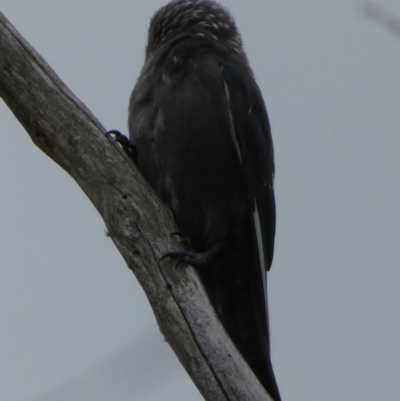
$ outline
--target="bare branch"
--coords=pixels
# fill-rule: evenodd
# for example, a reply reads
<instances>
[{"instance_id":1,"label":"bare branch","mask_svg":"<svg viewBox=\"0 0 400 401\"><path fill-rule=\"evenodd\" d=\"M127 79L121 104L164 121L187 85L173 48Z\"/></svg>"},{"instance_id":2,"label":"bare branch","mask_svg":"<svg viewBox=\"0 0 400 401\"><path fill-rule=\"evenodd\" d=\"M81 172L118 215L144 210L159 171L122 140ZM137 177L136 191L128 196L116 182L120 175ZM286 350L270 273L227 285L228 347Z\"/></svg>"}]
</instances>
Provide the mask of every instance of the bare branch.
<instances>
[{"instance_id":1,"label":"bare branch","mask_svg":"<svg viewBox=\"0 0 400 401\"><path fill-rule=\"evenodd\" d=\"M169 211L158 199L136 168L104 135L105 130L93 115L60 80L47 64L0 13L0 95L26 130L35 144L74 178L102 216L110 236L143 288L150 302L161 330L167 340L205 398L212 401L243 400L271 400L235 349L212 310L195 270L191 267L175 268L173 261L168 258L159 263L160 257L168 251L181 249L181 244L170 234L178 230Z\"/></svg>"},{"instance_id":2,"label":"bare branch","mask_svg":"<svg viewBox=\"0 0 400 401\"><path fill-rule=\"evenodd\" d=\"M395 36L400 37L400 18L395 16L386 10L381 6L377 5L371 1L362 3L361 11L364 16L368 19L383 26L387 30Z\"/></svg>"}]
</instances>

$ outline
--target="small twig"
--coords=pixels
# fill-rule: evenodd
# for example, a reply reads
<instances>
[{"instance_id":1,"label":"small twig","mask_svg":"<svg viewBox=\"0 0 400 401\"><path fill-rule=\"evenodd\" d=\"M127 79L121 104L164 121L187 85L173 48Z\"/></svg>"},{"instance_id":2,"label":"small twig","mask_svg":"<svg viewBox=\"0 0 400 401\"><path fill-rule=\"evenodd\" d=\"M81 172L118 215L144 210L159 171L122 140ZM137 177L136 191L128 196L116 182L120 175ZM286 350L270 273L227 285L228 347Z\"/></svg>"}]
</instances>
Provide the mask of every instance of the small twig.
<instances>
[{"instance_id":1,"label":"small twig","mask_svg":"<svg viewBox=\"0 0 400 401\"><path fill-rule=\"evenodd\" d=\"M361 6L361 11L365 18L369 19L371 21L379 24L383 26L387 30L395 36L400 37L400 18L392 14L381 6L378 5L372 2L363 2Z\"/></svg>"}]
</instances>

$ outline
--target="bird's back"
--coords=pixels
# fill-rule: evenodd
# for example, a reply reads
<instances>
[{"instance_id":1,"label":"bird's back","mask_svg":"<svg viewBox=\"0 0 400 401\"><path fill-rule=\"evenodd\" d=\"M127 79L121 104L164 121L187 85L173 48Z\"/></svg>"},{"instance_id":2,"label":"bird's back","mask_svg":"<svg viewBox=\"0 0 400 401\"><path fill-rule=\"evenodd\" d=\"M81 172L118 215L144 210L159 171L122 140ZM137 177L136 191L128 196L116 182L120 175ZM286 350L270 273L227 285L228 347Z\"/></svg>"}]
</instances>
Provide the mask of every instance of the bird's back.
<instances>
[{"instance_id":1,"label":"bird's back","mask_svg":"<svg viewBox=\"0 0 400 401\"><path fill-rule=\"evenodd\" d=\"M154 18L150 30L146 61L130 99L129 114L130 139L138 149L138 164L144 176L172 210L182 235L189 239L195 252L201 253L220 243L224 249L197 269L211 301L227 332L254 372L275 401L280 399L271 364L270 356L265 274L271 263L275 225L275 211L273 203L273 190L264 183L264 173L258 174L257 165L267 166L268 163L242 159L255 152L251 144L245 148L251 149L243 153L243 145L237 138L240 123L246 127L248 117L257 130L255 137L265 149L271 146L268 122L263 102L244 54L235 50L239 39L232 39L233 48L218 41L213 33L178 30L176 36L170 34L163 19L170 17L179 21L179 11L184 12L186 17L182 19L186 24L190 14L190 6L210 6L215 14L219 7L210 1L176 1L170 4L180 10L161 10ZM244 100L245 108L239 124L231 104L243 91L236 83L238 74L249 94ZM271 194L272 198L260 207L266 210L272 224L255 225L255 217L259 219L257 206L258 192ZM247 165L254 166L256 178L249 185ZM159 38L159 31L166 32L167 38ZM266 170L271 182L273 171ZM256 153L268 157L267 151L260 152ZM236 107L242 108L241 102L235 102ZM225 29L226 22L222 21L220 26ZM255 128L249 127L249 136ZM268 240L260 239L261 233ZM260 251L265 257L260 258Z\"/></svg>"},{"instance_id":2,"label":"bird's back","mask_svg":"<svg viewBox=\"0 0 400 401\"><path fill-rule=\"evenodd\" d=\"M240 169L240 165L230 133L231 128L227 101L220 68L210 55L207 60L190 60L179 70L164 80L153 77L147 78L159 83L154 85L149 98L144 102L136 95L135 91L140 91L140 82L131 97L130 125L131 139L138 148L138 163L142 172L164 201L170 205L181 230L190 240L196 252L203 252L213 243L224 240L229 237L237 222L231 217L242 218L246 208L247 200L245 185Z\"/></svg>"}]
</instances>

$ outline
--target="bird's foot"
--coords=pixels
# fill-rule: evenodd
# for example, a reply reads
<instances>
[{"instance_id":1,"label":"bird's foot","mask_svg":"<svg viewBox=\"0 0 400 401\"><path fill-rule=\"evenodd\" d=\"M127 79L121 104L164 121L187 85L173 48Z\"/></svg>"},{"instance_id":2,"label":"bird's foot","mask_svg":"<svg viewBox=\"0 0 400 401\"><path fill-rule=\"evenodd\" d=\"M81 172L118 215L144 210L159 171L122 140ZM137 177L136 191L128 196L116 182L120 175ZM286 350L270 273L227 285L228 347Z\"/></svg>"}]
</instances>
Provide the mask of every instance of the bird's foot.
<instances>
[{"instance_id":1,"label":"bird's foot","mask_svg":"<svg viewBox=\"0 0 400 401\"><path fill-rule=\"evenodd\" d=\"M200 267L209 261L213 257L221 252L226 249L226 245L220 243L215 245L214 245L207 250L203 252L198 253L191 250L173 251L168 252L160 258L159 262L168 257L173 258L178 260L177 266L181 264L191 265L196 267Z\"/></svg>"},{"instance_id":2,"label":"bird's foot","mask_svg":"<svg viewBox=\"0 0 400 401\"><path fill-rule=\"evenodd\" d=\"M190 238L189 238L184 234L178 231L175 231L170 234L171 236L175 236L179 238L180 242L187 248L191 248L192 247Z\"/></svg>"},{"instance_id":3,"label":"bird's foot","mask_svg":"<svg viewBox=\"0 0 400 401\"><path fill-rule=\"evenodd\" d=\"M129 158L133 160L136 165L137 165L137 149L135 145L131 143L129 139L119 131L117 130L111 130L106 132L106 136L111 139L120 146L125 153L129 156Z\"/></svg>"}]
</instances>

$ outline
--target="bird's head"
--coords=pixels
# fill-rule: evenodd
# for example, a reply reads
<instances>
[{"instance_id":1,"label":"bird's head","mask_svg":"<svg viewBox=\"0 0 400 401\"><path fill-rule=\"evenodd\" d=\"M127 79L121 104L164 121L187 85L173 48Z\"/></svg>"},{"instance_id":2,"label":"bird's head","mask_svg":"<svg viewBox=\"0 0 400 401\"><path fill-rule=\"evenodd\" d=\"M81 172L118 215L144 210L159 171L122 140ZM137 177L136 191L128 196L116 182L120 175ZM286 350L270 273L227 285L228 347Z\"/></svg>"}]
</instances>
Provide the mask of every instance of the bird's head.
<instances>
[{"instance_id":1,"label":"bird's head","mask_svg":"<svg viewBox=\"0 0 400 401\"><path fill-rule=\"evenodd\" d=\"M216 41L230 52L243 54L241 37L236 27L234 20L228 11L215 1L209 0L173 0L165 6L158 10L151 20L146 51L147 56L148 54L173 40L175 41L181 37L194 36L201 38L209 38Z\"/></svg>"}]
</instances>

